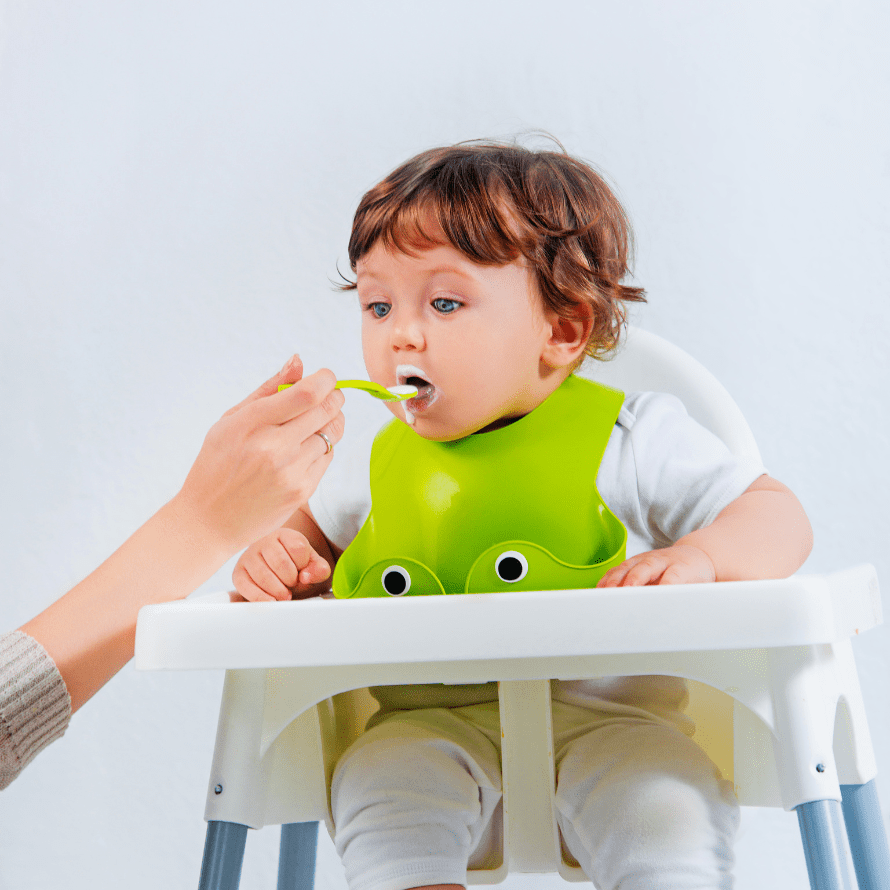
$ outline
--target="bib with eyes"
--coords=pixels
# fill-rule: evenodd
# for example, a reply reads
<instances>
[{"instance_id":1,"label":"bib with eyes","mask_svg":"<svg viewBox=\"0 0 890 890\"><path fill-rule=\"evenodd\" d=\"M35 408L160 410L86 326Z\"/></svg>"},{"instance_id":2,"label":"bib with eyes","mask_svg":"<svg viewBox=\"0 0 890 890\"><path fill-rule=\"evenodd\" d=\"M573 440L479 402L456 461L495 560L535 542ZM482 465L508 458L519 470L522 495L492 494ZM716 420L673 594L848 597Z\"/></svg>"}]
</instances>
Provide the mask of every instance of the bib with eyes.
<instances>
[{"instance_id":1,"label":"bib with eyes","mask_svg":"<svg viewBox=\"0 0 890 890\"><path fill-rule=\"evenodd\" d=\"M531 413L504 427L451 442L428 441L400 421L391 421L376 437L371 452L371 512L356 537L337 562L332 588L336 597L403 596L594 587L604 573L625 560L626 530L601 498L595 485L600 463L624 398L623 393L572 375Z\"/></svg>"}]
</instances>

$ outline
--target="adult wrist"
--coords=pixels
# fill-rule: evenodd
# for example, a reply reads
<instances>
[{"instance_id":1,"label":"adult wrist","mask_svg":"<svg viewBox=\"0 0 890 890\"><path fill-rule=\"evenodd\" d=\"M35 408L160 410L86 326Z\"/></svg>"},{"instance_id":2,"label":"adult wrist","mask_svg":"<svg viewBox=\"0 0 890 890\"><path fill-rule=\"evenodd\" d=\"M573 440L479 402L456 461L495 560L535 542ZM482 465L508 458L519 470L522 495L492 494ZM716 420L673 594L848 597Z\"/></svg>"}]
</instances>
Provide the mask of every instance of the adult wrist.
<instances>
[{"instance_id":1,"label":"adult wrist","mask_svg":"<svg viewBox=\"0 0 890 890\"><path fill-rule=\"evenodd\" d=\"M211 574L242 548L239 541L234 540L220 524L214 522L210 516L191 501L183 492L179 492L157 512L151 521L158 523L164 534L174 546L190 553L195 562L207 565L219 565L209 570Z\"/></svg>"}]
</instances>

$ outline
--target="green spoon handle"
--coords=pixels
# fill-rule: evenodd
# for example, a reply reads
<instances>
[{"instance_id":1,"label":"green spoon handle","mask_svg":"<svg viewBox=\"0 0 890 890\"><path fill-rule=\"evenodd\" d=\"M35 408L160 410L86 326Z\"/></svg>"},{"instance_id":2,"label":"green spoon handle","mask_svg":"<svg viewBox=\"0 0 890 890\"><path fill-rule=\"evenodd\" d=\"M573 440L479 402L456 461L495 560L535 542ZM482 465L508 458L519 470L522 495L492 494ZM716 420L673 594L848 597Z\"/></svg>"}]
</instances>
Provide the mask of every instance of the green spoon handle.
<instances>
[{"instance_id":1,"label":"green spoon handle","mask_svg":"<svg viewBox=\"0 0 890 890\"><path fill-rule=\"evenodd\" d=\"M371 391L375 385L361 380L339 380L335 385L335 389L353 388L367 391ZM282 384L277 387L279 392L291 387L294 384Z\"/></svg>"},{"instance_id":2,"label":"green spoon handle","mask_svg":"<svg viewBox=\"0 0 890 890\"><path fill-rule=\"evenodd\" d=\"M400 401L405 399L416 393L416 387L414 393L404 394L399 394L393 393L380 385L369 381L354 379L345 379L338 381L335 385L335 389L342 389L351 388L367 392L374 397L382 400L391 401ZM292 384L283 384L278 387L279 392L292 386Z\"/></svg>"},{"instance_id":3,"label":"green spoon handle","mask_svg":"<svg viewBox=\"0 0 890 890\"><path fill-rule=\"evenodd\" d=\"M362 380L340 380L334 387L339 389L352 388L366 392L376 398L386 401L402 401L413 396L417 393L416 387L400 387L410 391L397 393L379 384L373 382Z\"/></svg>"},{"instance_id":4,"label":"green spoon handle","mask_svg":"<svg viewBox=\"0 0 890 890\"><path fill-rule=\"evenodd\" d=\"M342 380L338 380L335 385L335 389L342 389L351 388L361 390L372 393L379 392L383 387L371 382L358 379L346 379Z\"/></svg>"}]
</instances>

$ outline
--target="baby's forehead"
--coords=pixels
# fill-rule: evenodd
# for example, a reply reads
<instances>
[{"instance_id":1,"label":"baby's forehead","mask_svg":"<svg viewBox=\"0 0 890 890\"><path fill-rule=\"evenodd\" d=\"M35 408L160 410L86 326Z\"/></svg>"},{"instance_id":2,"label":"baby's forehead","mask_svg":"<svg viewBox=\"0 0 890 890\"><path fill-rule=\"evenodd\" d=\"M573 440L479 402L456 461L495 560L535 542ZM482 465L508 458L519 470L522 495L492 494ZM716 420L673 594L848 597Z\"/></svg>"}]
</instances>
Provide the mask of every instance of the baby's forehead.
<instances>
[{"instance_id":1,"label":"baby's forehead","mask_svg":"<svg viewBox=\"0 0 890 890\"><path fill-rule=\"evenodd\" d=\"M393 271L414 271L419 273L452 272L456 274L470 274L481 265L448 243L433 242L422 245L389 245L379 240L356 264L356 273L358 277L374 276Z\"/></svg>"},{"instance_id":2,"label":"baby's forehead","mask_svg":"<svg viewBox=\"0 0 890 890\"><path fill-rule=\"evenodd\" d=\"M445 247L454 247L438 220L431 214L423 214L418 217L398 220L379 234L370 246L356 263L356 271L363 263L367 266L367 261L379 256L398 257L402 255L412 259L421 257L430 251Z\"/></svg>"}]
</instances>

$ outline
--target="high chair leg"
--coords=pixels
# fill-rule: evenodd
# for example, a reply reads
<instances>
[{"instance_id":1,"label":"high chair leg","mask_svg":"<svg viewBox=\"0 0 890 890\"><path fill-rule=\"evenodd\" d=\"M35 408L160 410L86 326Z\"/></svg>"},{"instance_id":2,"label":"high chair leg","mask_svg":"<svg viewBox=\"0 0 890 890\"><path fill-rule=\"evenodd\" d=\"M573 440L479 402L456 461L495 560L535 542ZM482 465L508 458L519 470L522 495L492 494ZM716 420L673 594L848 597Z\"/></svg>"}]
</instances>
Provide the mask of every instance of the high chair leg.
<instances>
[{"instance_id":1,"label":"high chair leg","mask_svg":"<svg viewBox=\"0 0 890 890\"><path fill-rule=\"evenodd\" d=\"M854 785L841 785L843 812L852 855L860 890L890 890L890 852L874 779L864 784Z\"/></svg>"},{"instance_id":2,"label":"high chair leg","mask_svg":"<svg viewBox=\"0 0 890 890\"><path fill-rule=\"evenodd\" d=\"M277 890L313 890L314 884L318 829L318 822L282 824L279 859Z\"/></svg>"},{"instance_id":3,"label":"high chair leg","mask_svg":"<svg viewBox=\"0 0 890 890\"><path fill-rule=\"evenodd\" d=\"M796 809L798 816L811 890L853 890L841 823L841 807L837 800L818 800L799 805Z\"/></svg>"},{"instance_id":4,"label":"high chair leg","mask_svg":"<svg viewBox=\"0 0 890 890\"><path fill-rule=\"evenodd\" d=\"M209 821L208 826L198 890L238 890L240 880L248 826L235 823L218 821Z\"/></svg>"}]
</instances>

